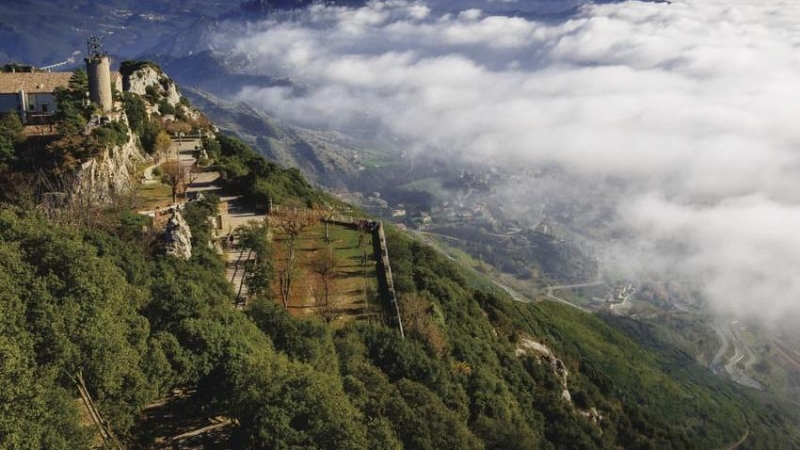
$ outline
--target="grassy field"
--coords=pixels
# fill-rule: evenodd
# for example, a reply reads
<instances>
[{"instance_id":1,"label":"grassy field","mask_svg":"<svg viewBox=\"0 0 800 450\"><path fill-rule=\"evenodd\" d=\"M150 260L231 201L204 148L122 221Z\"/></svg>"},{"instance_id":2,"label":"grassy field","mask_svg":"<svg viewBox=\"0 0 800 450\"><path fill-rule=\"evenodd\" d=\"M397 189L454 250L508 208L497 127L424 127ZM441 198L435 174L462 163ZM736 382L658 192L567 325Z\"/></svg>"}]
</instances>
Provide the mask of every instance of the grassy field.
<instances>
[{"instance_id":1,"label":"grassy field","mask_svg":"<svg viewBox=\"0 0 800 450\"><path fill-rule=\"evenodd\" d=\"M367 253L366 265L362 265L362 250L359 246L359 231L329 224L329 243L325 238L325 224L318 224L309 228L297 239L297 263L290 293L289 309L292 314L299 316L316 315L320 313L315 305L314 288L318 289L320 276L314 270L314 262L323 256L325 252L333 252L335 264L331 302L337 311L335 323L343 323L358 318L365 319L371 317L378 308L377 277L370 233L363 234L363 247ZM286 256L285 237L277 233L273 241L274 258L276 271L280 269ZM279 303L281 298L279 284L277 280L273 285L273 296Z\"/></svg>"},{"instance_id":2,"label":"grassy field","mask_svg":"<svg viewBox=\"0 0 800 450\"><path fill-rule=\"evenodd\" d=\"M161 183L151 183L149 184L142 184L137 187L135 200L136 202L136 207L141 210L146 210L167 206L172 203L171 190L168 185Z\"/></svg>"}]
</instances>

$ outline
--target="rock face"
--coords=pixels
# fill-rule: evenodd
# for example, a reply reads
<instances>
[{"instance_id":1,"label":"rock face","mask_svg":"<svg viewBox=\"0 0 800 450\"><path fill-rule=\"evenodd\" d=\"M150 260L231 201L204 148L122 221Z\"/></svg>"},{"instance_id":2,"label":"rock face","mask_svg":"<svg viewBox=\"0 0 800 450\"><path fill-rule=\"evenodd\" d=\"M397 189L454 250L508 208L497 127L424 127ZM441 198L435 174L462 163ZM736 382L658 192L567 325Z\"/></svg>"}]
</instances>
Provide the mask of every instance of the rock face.
<instances>
[{"instance_id":1,"label":"rock face","mask_svg":"<svg viewBox=\"0 0 800 450\"><path fill-rule=\"evenodd\" d=\"M121 196L130 193L134 186L138 182L135 178L137 164L146 160L147 156L142 153L133 134L129 132L129 140L123 145L106 148L101 154L82 163L75 174L76 180L73 190L75 195L79 195L96 205L106 205L111 203L115 196ZM127 123L127 117L123 113L116 118Z\"/></svg>"},{"instance_id":2,"label":"rock face","mask_svg":"<svg viewBox=\"0 0 800 450\"><path fill-rule=\"evenodd\" d=\"M124 90L143 96L147 95L147 88L151 86L155 87L158 91L167 101L170 105L175 106L180 102L181 97L174 82L170 78L153 67L149 66L144 66L133 72L123 80Z\"/></svg>"},{"instance_id":3,"label":"rock face","mask_svg":"<svg viewBox=\"0 0 800 450\"><path fill-rule=\"evenodd\" d=\"M172 216L166 225L165 233L163 237L164 249L166 255L175 257L187 260L191 258L192 250L191 237L192 239L191 230L179 210L175 209Z\"/></svg>"},{"instance_id":4,"label":"rock face","mask_svg":"<svg viewBox=\"0 0 800 450\"><path fill-rule=\"evenodd\" d=\"M175 117L170 113L160 110L159 105L163 101L175 108L178 112L193 120L202 115L197 109L182 103L182 96L178 90L175 82L159 69L150 65L145 65L123 77L123 90L143 97L146 101L148 114L159 114L163 120L174 121ZM152 95L148 96L148 89Z\"/></svg>"},{"instance_id":5,"label":"rock face","mask_svg":"<svg viewBox=\"0 0 800 450\"><path fill-rule=\"evenodd\" d=\"M547 346L535 341L529 337L523 337L518 343L515 352L516 356L520 357L527 356L532 356L537 357L540 362L548 365L559 380L562 388L562 397L567 403L572 403L571 395L568 389L568 377L569 373L561 360L555 356L551 350Z\"/></svg>"}]
</instances>

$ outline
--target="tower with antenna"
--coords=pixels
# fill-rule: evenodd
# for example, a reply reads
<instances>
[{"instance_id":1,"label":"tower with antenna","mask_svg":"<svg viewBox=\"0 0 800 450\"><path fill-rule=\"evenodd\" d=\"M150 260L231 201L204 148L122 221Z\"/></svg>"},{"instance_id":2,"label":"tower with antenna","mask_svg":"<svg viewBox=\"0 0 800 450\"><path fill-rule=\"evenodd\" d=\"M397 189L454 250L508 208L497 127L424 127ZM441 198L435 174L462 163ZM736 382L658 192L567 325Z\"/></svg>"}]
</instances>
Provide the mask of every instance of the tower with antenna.
<instances>
[{"instance_id":1,"label":"tower with antenna","mask_svg":"<svg viewBox=\"0 0 800 450\"><path fill-rule=\"evenodd\" d=\"M102 48L99 40L96 36L92 36L87 42L87 57L85 58L89 89L89 97L91 102L101 107L104 112L110 111L113 106L113 100L111 86L110 64L109 57Z\"/></svg>"}]
</instances>

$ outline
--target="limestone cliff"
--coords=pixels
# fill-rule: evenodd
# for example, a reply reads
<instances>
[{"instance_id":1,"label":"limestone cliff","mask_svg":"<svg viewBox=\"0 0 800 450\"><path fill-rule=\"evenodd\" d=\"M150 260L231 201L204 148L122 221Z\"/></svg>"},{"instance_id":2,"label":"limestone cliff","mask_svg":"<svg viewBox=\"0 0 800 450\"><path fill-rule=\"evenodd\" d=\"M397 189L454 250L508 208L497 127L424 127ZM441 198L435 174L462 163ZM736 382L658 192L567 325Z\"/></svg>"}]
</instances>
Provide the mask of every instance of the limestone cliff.
<instances>
[{"instance_id":1,"label":"limestone cliff","mask_svg":"<svg viewBox=\"0 0 800 450\"><path fill-rule=\"evenodd\" d=\"M105 205L111 203L114 197L128 195L139 181L136 177L137 165L148 158L141 151L133 133L129 133L128 141L122 146L109 146L100 154L82 163L75 174L76 180L73 190L74 194L82 196L94 204ZM127 125L127 118L123 113L118 115L117 120L121 120Z\"/></svg>"},{"instance_id":2,"label":"limestone cliff","mask_svg":"<svg viewBox=\"0 0 800 450\"><path fill-rule=\"evenodd\" d=\"M165 98L170 105L175 106L179 103L181 97L174 82L165 74L153 66L145 65L140 68L125 76L123 80L123 90L143 96L147 96L147 89L152 86Z\"/></svg>"},{"instance_id":3,"label":"limestone cliff","mask_svg":"<svg viewBox=\"0 0 800 450\"><path fill-rule=\"evenodd\" d=\"M189 226L178 209L173 210L172 216L167 223L163 238L164 251L166 255L175 257L187 260L191 258L192 252L192 245L191 241L192 237L191 231Z\"/></svg>"},{"instance_id":4,"label":"limestone cliff","mask_svg":"<svg viewBox=\"0 0 800 450\"><path fill-rule=\"evenodd\" d=\"M143 64L134 70L123 72L123 89L128 92L140 95L147 100L149 113L156 113L162 116L172 115L172 111L161 111L164 101L178 112L190 119L197 119L201 115L199 111L182 101L182 96L178 90L175 82L155 65Z\"/></svg>"}]
</instances>

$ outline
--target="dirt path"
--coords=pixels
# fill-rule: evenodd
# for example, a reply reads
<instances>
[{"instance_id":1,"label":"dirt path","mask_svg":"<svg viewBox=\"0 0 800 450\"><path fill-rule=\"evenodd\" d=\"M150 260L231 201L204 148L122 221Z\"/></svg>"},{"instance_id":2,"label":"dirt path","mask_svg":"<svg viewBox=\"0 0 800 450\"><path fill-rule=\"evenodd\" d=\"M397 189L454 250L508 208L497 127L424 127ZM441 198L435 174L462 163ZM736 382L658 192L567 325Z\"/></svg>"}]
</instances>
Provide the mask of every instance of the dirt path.
<instances>
[{"instance_id":1,"label":"dirt path","mask_svg":"<svg viewBox=\"0 0 800 450\"><path fill-rule=\"evenodd\" d=\"M244 282L246 273L246 263L256 257L249 248L237 247L229 249L225 252L226 262L226 276L233 286L236 294L236 300L235 302L237 307L242 307L246 306L246 300L249 294L248 289Z\"/></svg>"},{"instance_id":2,"label":"dirt path","mask_svg":"<svg viewBox=\"0 0 800 450\"><path fill-rule=\"evenodd\" d=\"M143 172L143 177L142 184L153 184L161 182L155 178L153 174L154 169L161 165L161 161L160 163L153 164L145 168Z\"/></svg>"},{"instance_id":3,"label":"dirt path","mask_svg":"<svg viewBox=\"0 0 800 450\"><path fill-rule=\"evenodd\" d=\"M547 299L571 306L584 312L591 314L593 311L561 298L555 295L554 291L596 286L603 285L604 283L599 274L597 279L593 281L564 285L550 286L545 288L545 295Z\"/></svg>"},{"instance_id":4,"label":"dirt path","mask_svg":"<svg viewBox=\"0 0 800 450\"><path fill-rule=\"evenodd\" d=\"M593 312L588 309L583 307L556 296L552 293L555 287L547 287L546 290L546 298L550 300L558 302L590 314ZM594 284L585 284L580 286L581 287L590 286Z\"/></svg>"},{"instance_id":5,"label":"dirt path","mask_svg":"<svg viewBox=\"0 0 800 450\"><path fill-rule=\"evenodd\" d=\"M740 447L749 436L749 429L747 429L745 433L740 440L728 447L726 447L726 450L734 450Z\"/></svg>"}]
</instances>

